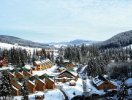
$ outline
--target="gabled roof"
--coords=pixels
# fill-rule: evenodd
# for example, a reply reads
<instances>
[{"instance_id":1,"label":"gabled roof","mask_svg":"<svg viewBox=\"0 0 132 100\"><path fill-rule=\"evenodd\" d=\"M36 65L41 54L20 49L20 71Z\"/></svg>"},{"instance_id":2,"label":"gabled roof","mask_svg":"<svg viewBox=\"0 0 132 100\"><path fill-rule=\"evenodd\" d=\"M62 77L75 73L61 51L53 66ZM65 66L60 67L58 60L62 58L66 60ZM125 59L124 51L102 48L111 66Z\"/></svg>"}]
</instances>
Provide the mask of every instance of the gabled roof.
<instances>
[{"instance_id":1,"label":"gabled roof","mask_svg":"<svg viewBox=\"0 0 132 100\"><path fill-rule=\"evenodd\" d=\"M58 75L59 76L60 76L65 73L67 73L75 77L76 75L77 77L77 74L73 72L67 71L69 70L65 70Z\"/></svg>"},{"instance_id":2,"label":"gabled roof","mask_svg":"<svg viewBox=\"0 0 132 100\"><path fill-rule=\"evenodd\" d=\"M39 76L37 75L33 75L35 76L31 76L29 79L32 81L36 79L39 79Z\"/></svg>"},{"instance_id":3,"label":"gabled roof","mask_svg":"<svg viewBox=\"0 0 132 100\"><path fill-rule=\"evenodd\" d=\"M45 78L49 78L49 75L45 73L46 74L44 74L40 76L38 77L42 79Z\"/></svg>"},{"instance_id":4,"label":"gabled roof","mask_svg":"<svg viewBox=\"0 0 132 100\"><path fill-rule=\"evenodd\" d=\"M51 78L48 74L44 74L38 77L41 79L44 79L45 78L53 82L55 81L52 79Z\"/></svg>"}]
</instances>

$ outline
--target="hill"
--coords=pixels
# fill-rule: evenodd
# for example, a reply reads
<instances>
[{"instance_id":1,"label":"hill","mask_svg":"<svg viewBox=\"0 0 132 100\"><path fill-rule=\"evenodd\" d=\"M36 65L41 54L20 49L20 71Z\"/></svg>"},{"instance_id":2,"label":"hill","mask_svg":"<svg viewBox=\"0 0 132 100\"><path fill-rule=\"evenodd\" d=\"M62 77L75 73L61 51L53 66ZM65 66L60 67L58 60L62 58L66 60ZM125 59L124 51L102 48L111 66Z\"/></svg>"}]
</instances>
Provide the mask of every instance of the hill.
<instances>
[{"instance_id":1,"label":"hill","mask_svg":"<svg viewBox=\"0 0 132 100\"><path fill-rule=\"evenodd\" d=\"M74 40L67 42L62 42L54 43L50 43L50 45L52 45L56 47L57 48L61 48L59 47L65 46L65 47L69 45L83 45L81 44L90 45L98 42L94 41L88 40L77 39L75 40Z\"/></svg>"},{"instance_id":2,"label":"hill","mask_svg":"<svg viewBox=\"0 0 132 100\"><path fill-rule=\"evenodd\" d=\"M28 40L22 39L17 37L4 35L0 35L0 42L2 43L15 44L17 43L18 45L23 46L36 47L41 47L39 48L45 47L50 45L46 44L40 43L30 41Z\"/></svg>"},{"instance_id":3,"label":"hill","mask_svg":"<svg viewBox=\"0 0 132 100\"><path fill-rule=\"evenodd\" d=\"M107 40L99 44L100 48L106 49L109 48L116 48L128 46L128 45L132 44L132 30L124 32L118 34Z\"/></svg>"}]
</instances>

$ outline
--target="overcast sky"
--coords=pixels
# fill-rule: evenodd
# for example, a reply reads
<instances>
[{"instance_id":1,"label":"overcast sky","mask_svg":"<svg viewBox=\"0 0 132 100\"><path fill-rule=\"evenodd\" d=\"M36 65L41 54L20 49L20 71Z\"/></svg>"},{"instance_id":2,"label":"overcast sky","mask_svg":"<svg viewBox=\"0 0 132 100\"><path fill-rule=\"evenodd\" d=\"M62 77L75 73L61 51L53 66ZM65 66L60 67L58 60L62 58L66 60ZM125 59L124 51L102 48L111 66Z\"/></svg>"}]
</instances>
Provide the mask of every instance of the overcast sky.
<instances>
[{"instance_id":1,"label":"overcast sky","mask_svg":"<svg viewBox=\"0 0 132 100\"><path fill-rule=\"evenodd\" d=\"M68 41L76 39L95 40L100 41L105 40L118 33L125 31L131 30L132 28L132 0L0 0L0 34L3 35L9 35L16 36L22 38L39 42L51 42Z\"/></svg>"}]
</instances>

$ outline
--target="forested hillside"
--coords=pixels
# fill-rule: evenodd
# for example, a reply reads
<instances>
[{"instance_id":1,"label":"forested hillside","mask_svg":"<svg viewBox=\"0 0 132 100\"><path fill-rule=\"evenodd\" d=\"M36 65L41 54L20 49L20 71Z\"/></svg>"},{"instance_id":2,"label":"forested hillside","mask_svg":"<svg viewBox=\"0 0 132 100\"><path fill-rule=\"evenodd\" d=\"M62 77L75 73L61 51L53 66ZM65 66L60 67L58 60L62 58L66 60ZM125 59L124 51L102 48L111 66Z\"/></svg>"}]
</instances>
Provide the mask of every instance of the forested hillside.
<instances>
[{"instance_id":1,"label":"forested hillside","mask_svg":"<svg viewBox=\"0 0 132 100\"><path fill-rule=\"evenodd\" d=\"M100 44L100 48L105 48L103 49L110 48L115 48L122 47L132 44L132 30L124 32L123 32L116 35L109 39L105 41Z\"/></svg>"},{"instance_id":2,"label":"forested hillside","mask_svg":"<svg viewBox=\"0 0 132 100\"><path fill-rule=\"evenodd\" d=\"M107 74L109 73L111 77L115 78L119 78L125 76L127 76L127 73L130 73L132 69L128 69L130 68L127 66L132 66L132 48L130 44L132 44L132 31L128 31L126 32L120 33L108 40L103 42L103 43L91 45L88 46L83 44L82 46L69 46L59 51L64 51L64 59L68 59L72 62L75 62L81 64L88 65L86 69L89 76L94 76L102 74Z\"/></svg>"},{"instance_id":3,"label":"forested hillside","mask_svg":"<svg viewBox=\"0 0 132 100\"><path fill-rule=\"evenodd\" d=\"M13 44L17 43L19 45L23 46L36 47L44 47L49 45L45 44L34 42L28 40L22 39L17 37L4 35L0 35L0 42L5 43Z\"/></svg>"}]
</instances>

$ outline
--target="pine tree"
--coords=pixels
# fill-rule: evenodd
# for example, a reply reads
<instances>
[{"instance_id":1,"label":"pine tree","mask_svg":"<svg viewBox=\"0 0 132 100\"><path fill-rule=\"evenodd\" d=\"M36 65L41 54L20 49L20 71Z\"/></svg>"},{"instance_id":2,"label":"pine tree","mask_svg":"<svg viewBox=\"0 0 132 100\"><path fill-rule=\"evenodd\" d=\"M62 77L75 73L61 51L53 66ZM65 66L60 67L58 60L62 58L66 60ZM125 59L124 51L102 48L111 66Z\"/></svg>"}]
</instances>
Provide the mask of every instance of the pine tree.
<instances>
[{"instance_id":1,"label":"pine tree","mask_svg":"<svg viewBox=\"0 0 132 100\"><path fill-rule=\"evenodd\" d=\"M29 94L26 86L26 82L24 80L23 85L24 86L22 86L20 91L24 99L24 100L28 100L28 94Z\"/></svg>"},{"instance_id":2,"label":"pine tree","mask_svg":"<svg viewBox=\"0 0 132 100\"><path fill-rule=\"evenodd\" d=\"M3 100L8 100L6 98L8 97L9 100L11 97L12 87L10 82L10 78L8 72L7 71L3 71L2 74L0 88L0 95L2 96Z\"/></svg>"}]
</instances>

